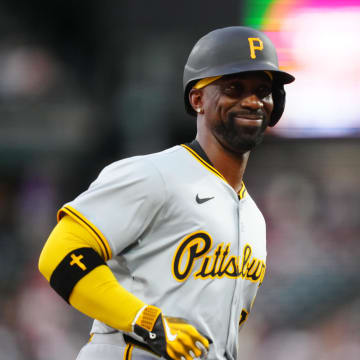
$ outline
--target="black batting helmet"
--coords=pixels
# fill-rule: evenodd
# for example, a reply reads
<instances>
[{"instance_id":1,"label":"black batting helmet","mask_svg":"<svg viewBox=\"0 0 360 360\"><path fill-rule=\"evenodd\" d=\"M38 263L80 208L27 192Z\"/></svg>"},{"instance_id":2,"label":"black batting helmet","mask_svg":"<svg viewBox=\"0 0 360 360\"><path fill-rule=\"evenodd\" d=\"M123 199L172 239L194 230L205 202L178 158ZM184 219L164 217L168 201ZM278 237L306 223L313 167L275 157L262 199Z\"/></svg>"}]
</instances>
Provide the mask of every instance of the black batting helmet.
<instances>
[{"instance_id":1,"label":"black batting helmet","mask_svg":"<svg viewBox=\"0 0 360 360\"><path fill-rule=\"evenodd\" d=\"M276 50L270 39L263 33L252 28L239 26L233 26L215 30L202 37L194 46L188 58L184 71L183 80L185 107L187 112L192 115L197 115L189 101L189 93L191 89L198 80L209 77L253 71L268 71L272 73L273 79L273 89L272 91L274 106L269 126L274 126L280 118L284 110L285 104L285 95L284 84L290 83L296 79L293 76L286 72L279 70Z\"/></svg>"}]
</instances>

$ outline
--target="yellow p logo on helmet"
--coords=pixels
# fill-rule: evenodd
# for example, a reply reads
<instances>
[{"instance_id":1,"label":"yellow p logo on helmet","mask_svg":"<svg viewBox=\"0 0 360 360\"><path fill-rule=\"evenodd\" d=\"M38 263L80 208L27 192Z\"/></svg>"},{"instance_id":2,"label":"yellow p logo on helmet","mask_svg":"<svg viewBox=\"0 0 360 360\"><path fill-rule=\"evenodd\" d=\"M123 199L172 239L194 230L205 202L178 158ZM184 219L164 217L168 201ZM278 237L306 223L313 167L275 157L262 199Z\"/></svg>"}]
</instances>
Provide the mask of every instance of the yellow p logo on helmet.
<instances>
[{"instance_id":1,"label":"yellow p logo on helmet","mask_svg":"<svg viewBox=\"0 0 360 360\"><path fill-rule=\"evenodd\" d=\"M259 38L248 38L250 49L250 56L253 60L254 59L256 58L256 54L255 52L256 50L261 51L263 50L263 43L261 39Z\"/></svg>"}]
</instances>

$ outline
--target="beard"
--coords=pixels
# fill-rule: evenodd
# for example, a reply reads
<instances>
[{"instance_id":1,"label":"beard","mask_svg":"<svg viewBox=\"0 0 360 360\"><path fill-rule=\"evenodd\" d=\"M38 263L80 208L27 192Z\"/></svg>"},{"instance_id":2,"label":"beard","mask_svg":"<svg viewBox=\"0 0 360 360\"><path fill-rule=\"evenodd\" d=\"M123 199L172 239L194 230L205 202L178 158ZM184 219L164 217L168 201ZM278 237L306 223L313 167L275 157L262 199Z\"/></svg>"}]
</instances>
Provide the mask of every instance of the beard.
<instances>
[{"instance_id":1,"label":"beard","mask_svg":"<svg viewBox=\"0 0 360 360\"><path fill-rule=\"evenodd\" d=\"M251 150L252 150L261 143L264 137L264 134L268 124L265 115L261 114L263 119L262 123L260 127L254 126L243 126L236 124L236 116L240 115L236 113L229 113L226 122L220 122L214 129L216 136L220 142L224 147L230 151L235 153L242 154Z\"/></svg>"}]
</instances>

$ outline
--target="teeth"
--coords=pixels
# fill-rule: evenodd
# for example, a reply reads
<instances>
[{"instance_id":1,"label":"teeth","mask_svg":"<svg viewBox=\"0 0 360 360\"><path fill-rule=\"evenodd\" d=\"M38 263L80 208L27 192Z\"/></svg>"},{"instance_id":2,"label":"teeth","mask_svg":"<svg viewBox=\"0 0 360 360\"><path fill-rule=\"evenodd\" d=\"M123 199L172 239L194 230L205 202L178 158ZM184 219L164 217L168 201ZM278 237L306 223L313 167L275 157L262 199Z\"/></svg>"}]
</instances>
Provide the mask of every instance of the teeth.
<instances>
[{"instance_id":1,"label":"teeth","mask_svg":"<svg viewBox=\"0 0 360 360\"><path fill-rule=\"evenodd\" d=\"M262 120L262 118L256 117L257 118L253 117L240 116L236 116L236 118L244 119L249 120Z\"/></svg>"}]
</instances>

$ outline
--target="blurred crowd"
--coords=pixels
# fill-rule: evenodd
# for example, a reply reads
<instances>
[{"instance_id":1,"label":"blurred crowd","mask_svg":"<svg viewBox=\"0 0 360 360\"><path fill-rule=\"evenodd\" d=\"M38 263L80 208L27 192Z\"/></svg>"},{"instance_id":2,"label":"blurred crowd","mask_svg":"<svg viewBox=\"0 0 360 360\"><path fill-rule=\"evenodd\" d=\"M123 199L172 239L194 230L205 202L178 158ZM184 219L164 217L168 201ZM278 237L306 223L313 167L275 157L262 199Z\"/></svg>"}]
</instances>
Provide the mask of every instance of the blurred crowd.
<instances>
[{"instance_id":1,"label":"blurred crowd","mask_svg":"<svg viewBox=\"0 0 360 360\"><path fill-rule=\"evenodd\" d=\"M0 38L0 265L0 360L55 360L74 359L81 346L87 341L91 320L70 307L52 291L36 268L41 249L56 221L56 211L64 203L86 188L103 166L116 159L131 155L159 150L178 143L192 140L196 127L182 109L181 71L189 46L176 44L169 34L157 33L148 36L142 46L127 46L127 56L121 57L121 81L109 89L101 87L107 80L88 82L97 89L90 89L83 76L47 43L34 38L4 5L0 5L2 34ZM256 360L274 359L315 360L360 359L360 245L359 241L360 231L360 145L358 139L286 140L269 135L262 146L252 153L244 182L267 220L268 244L267 272L252 312L240 335L240 358ZM75 56L69 49L68 57Z\"/></svg>"},{"instance_id":2,"label":"blurred crowd","mask_svg":"<svg viewBox=\"0 0 360 360\"><path fill-rule=\"evenodd\" d=\"M268 244L267 274L254 306L254 310L240 336L240 343L244 348L244 358L259 359L289 359L303 360L322 359L358 359L360 355L360 281L358 276L360 251L359 239L360 229L359 213L360 209L360 169L358 161L360 150L358 140L334 140L290 141L283 143L274 140L255 151L249 169L248 187L262 210L267 220Z\"/></svg>"}]
</instances>

